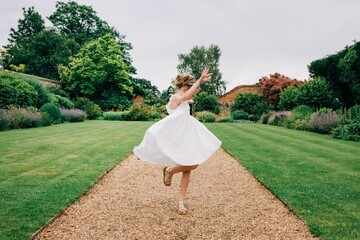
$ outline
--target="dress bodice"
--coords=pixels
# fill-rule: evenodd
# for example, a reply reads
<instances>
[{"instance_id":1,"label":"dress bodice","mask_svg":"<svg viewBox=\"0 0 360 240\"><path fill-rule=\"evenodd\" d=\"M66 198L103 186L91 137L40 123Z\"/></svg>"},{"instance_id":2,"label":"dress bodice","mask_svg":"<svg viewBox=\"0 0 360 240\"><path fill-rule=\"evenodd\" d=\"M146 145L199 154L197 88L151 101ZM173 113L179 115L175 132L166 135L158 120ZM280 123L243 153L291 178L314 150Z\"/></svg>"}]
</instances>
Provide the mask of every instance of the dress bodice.
<instances>
[{"instance_id":1,"label":"dress bodice","mask_svg":"<svg viewBox=\"0 0 360 240\"><path fill-rule=\"evenodd\" d=\"M169 102L166 106L167 111L169 115L174 113L175 111L179 111L184 112L190 114L190 107L188 103L187 102L183 102L175 109L171 109L169 105Z\"/></svg>"}]
</instances>

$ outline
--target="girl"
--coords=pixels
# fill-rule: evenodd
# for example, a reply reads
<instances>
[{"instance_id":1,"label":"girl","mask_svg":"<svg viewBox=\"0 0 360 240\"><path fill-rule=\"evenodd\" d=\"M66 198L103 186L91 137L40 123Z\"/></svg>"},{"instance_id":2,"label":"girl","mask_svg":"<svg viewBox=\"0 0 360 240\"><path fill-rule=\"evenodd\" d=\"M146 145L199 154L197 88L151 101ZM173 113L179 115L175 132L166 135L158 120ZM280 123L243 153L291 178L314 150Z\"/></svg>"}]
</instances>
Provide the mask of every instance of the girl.
<instances>
[{"instance_id":1,"label":"girl","mask_svg":"<svg viewBox=\"0 0 360 240\"><path fill-rule=\"evenodd\" d=\"M202 83L210 80L212 74L209 73L209 69L205 68L202 72L201 77L196 81L192 75L186 74L179 74L173 82L176 87L176 92L171 97L166 107L169 114L170 115L152 125L146 132L144 137L140 145L134 148L133 153L140 159L148 162L167 166L163 168L163 181L166 186L170 186L172 177L174 174L182 172L181 182L179 196L179 205L178 214L187 214L188 210L184 207L184 202L189 183L191 170L197 169L198 164L205 162L221 145L221 141L214 136L205 126L189 114L189 106L188 102L191 102L193 97L199 92L199 88Z\"/></svg>"}]
</instances>

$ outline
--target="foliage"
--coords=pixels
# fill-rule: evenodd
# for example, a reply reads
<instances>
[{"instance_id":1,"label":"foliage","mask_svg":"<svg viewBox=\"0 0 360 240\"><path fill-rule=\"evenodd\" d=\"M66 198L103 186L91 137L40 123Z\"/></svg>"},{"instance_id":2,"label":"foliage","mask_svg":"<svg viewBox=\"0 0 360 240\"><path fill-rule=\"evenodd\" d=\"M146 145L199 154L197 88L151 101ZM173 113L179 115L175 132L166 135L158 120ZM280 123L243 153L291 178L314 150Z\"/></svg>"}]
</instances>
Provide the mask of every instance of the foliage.
<instances>
[{"instance_id":1,"label":"foliage","mask_svg":"<svg viewBox=\"0 0 360 240\"><path fill-rule=\"evenodd\" d=\"M22 62L20 63L25 63L25 73L27 73L52 79L59 79L59 75L58 68L59 65L68 65L69 61L69 57L79 51L79 46L74 40L63 35L58 34L52 29L46 29L34 36L29 42L27 47L22 49L22 51L17 53L17 57L21 58Z\"/></svg>"},{"instance_id":2,"label":"foliage","mask_svg":"<svg viewBox=\"0 0 360 240\"><path fill-rule=\"evenodd\" d=\"M40 113L21 108L12 108L8 110L0 110L0 121L4 122L4 126L2 126L0 130L14 129L23 128L30 128L34 127L43 126L43 115Z\"/></svg>"},{"instance_id":3,"label":"foliage","mask_svg":"<svg viewBox=\"0 0 360 240\"><path fill-rule=\"evenodd\" d=\"M121 50L120 56L124 61L131 73L135 73L136 69L131 64L132 60L129 52L132 48L131 44L124 40L125 36L120 34L115 28L109 26L107 22L99 18L94 10L91 6L81 5L75 1L63 2L58 1L56 4L56 11L48 18L52 23L56 31L57 31L66 36L70 39L74 39L80 46L83 46L89 42L104 36L109 35L116 40Z\"/></svg>"},{"instance_id":4,"label":"foliage","mask_svg":"<svg viewBox=\"0 0 360 240\"><path fill-rule=\"evenodd\" d=\"M38 94L38 96L34 104L35 108L39 108L49 101L48 91L47 90L41 82L37 80L28 78L25 78L26 82L30 84L36 91Z\"/></svg>"},{"instance_id":5,"label":"foliage","mask_svg":"<svg viewBox=\"0 0 360 240\"><path fill-rule=\"evenodd\" d=\"M226 116L228 117L223 117L218 119L217 122L221 123L224 122L231 122L229 123L234 122L234 119L230 116Z\"/></svg>"},{"instance_id":6,"label":"foliage","mask_svg":"<svg viewBox=\"0 0 360 240\"><path fill-rule=\"evenodd\" d=\"M73 55L79 48L78 44L72 39L57 33L52 29L45 29L44 21L39 13L36 12L33 7L27 10L23 9L24 18L19 20L17 30L11 29L9 41L11 43L5 48L8 48L5 59L9 68L31 74L53 79L57 79L59 76L57 68L59 64L67 65L69 56ZM23 70L21 66L25 67Z\"/></svg>"},{"instance_id":7,"label":"foliage","mask_svg":"<svg viewBox=\"0 0 360 240\"><path fill-rule=\"evenodd\" d=\"M273 113L274 112L270 112L266 113L263 113L260 118L260 123L264 124L268 124L269 119L270 117Z\"/></svg>"},{"instance_id":8,"label":"foliage","mask_svg":"<svg viewBox=\"0 0 360 240\"><path fill-rule=\"evenodd\" d=\"M310 120L311 116L313 112L313 109L308 106L304 105L300 105L293 109L292 114L292 118L295 119L299 119Z\"/></svg>"},{"instance_id":9,"label":"foliage","mask_svg":"<svg viewBox=\"0 0 360 240\"><path fill-rule=\"evenodd\" d=\"M174 94L175 92L175 90L173 86L170 86L162 92L160 96L160 97L163 101L163 103L167 103L169 101L171 94Z\"/></svg>"},{"instance_id":10,"label":"foliage","mask_svg":"<svg viewBox=\"0 0 360 240\"><path fill-rule=\"evenodd\" d=\"M360 141L360 124L359 120L358 122L353 121L342 125L340 125L334 129L333 137L339 139L354 141Z\"/></svg>"},{"instance_id":11,"label":"foliage","mask_svg":"<svg viewBox=\"0 0 360 240\"><path fill-rule=\"evenodd\" d=\"M311 77L320 77L324 78L329 85L335 96L341 102L343 106L348 108L356 104L360 104L360 42L356 42L350 46L346 46L345 49L321 59L316 60L310 63L310 65L308 66Z\"/></svg>"},{"instance_id":12,"label":"foliage","mask_svg":"<svg viewBox=\"0 0 360 240\"><path fill-rule=\"evenodd\" d=\"M74 102L74 106L76 109L80 109L86 112L87 114L88 119L96 119L102 116L103 113L100 107L96 104L90 101L89 99L85 98L79 98Z\"/></svg>"},{"instance_id":13,"label":"foliage","mask_svg":"<svg viewBox=\"0 0 360 240\"><path fill-rule=\"evenodd\" d=\"M120 121L124 120L124 114L128 114L128 112L114 112L110 111L108 112L104 112L103 115L103 119L106 120L113 120Z\"/></svg>"},{"instance_id":14,"label":"foliage","mask_svg":"<svg viewBox=\"0 0 360 240\"><path fill-rule=\"evenodd\" d=\"M327 134L331 133L332 129L338 126L341 122L341 117L334 112L329 112L325 113L320 111L313 113L309 122L310 130L316 132L320 133Z\"/></svg>"},{"instance_id":15,"label":"foliage","mask_svg":"<svg viewBox=\"0 0 360 240\"><path fill-rule=\"evenodd\" d=\"M11 74L7 73L0 73L0 108L10 108L11 106L16 107L21 107L34 106L38 100L38 94L36 90L28 83L18 78Z\"/></svg>"},{"instance_id":16,"label":"foliage","mask_svg":"<svg viewBox=\"0 0 360 240\"><path fill-rule=\"evenodd\" d=\"M161 94L157 87L158 86L152 85L151 81L145 79L137 78L131 78L131 80L133 84L134 91L132 92L136 95L142 95L144 99L144 103L148 105L153 105L157 103L164 104L166 103L160 98Z\"/></svg>"},{"instance_id":17,"label":"foliage","mask_svg":"<svg viewBox=\"0 0 360 240\"><path fill-rule=\"evenodd\" d=\"M127 112L127 113L123 115L124 119L124 120L131 121L144 121L148 120L149 116L151 110L149 106L143 105L139 106L135 105L132 105Z\"/></svg>"},{"instance_id":18,"label":"foliage","mask_svg":"<svg viewBox=\"0 0 360 240\"><path fill-rule=\"evenodd\" d=\"M329 107L335 109L339 107L339 103L335 98L327 82L320 78L316 78L309 81L297 88L292 87L287 89L280 95L279 108L283 109L290 110L295 107L301 105L306 105L310 107L314 110L324 107Z\"/></svg>"},{"instance_id":19,"label":"foliage","mask_svg":"<svg viewBox=\"0 0 360 240\"><path fill-rule=\"evenodd\" d=\"M54 104L60 108L63 108L70 109L74 107L74 104L69 98L58 95L56 94L50 93L48 94L49 100L49 102Z\"/></svg>"},{"instance_id":20,"label":"foliage","mask_svg":"<svg viewBox=\"0 0 360 240\"><path fill-rule=\"evenodd\" d=\"M10 121L9 117L6 110L4 109L0 109L0 131L3 131L9 129Z\"/></svg>"},{"instance_id":21,"label":"foliage","mask_svg":"<svg viewBox=\"0 0 360 240\"><path fill-rule=\"evenodd\" d=\"M213 74L210 81L206 82L201 85L201 91L202 91L210 95L222 95L226 90L226 83L222 79L222 75L219 69L219 61L221 54L220 48L216 45L211 45L207 48L203 46L196 46L191 49L189 54L178 54L179 64L177 68L180 73L188 73L193 75L196 79L200 78L202 71L207 66Z\"/></svg>"},{"instance_id":22,"label":"foliage","mask_svg":"<svg viewBox=\"0 0 360 240\"><path fill-rule=\"evenodd\" d=\"M243 111L249 114L249 115L253 115L258 116L258 119L264 113L265 113L272 109L272 108L266 101L265 97L261 96L257 94L249 93L240 93L236 98L233 105L232 104L231 110L232 112L238 110Z\"/></svg>"},{"instance_id":23,"label":"foliage","mask_svg":"<svg viewBox=\"0 0 360 240\"><path fill-rule=\"evenodd\" d=\"M266 98L268 102L269 103L276 108L277 108L280 96L283 90L289 87L297 87L304 83L300 81L295 79L292 79L286 76L282 75L278 73L273 73L275 74L270 74L270 76L269 77L265 76L260 79L259 81L262 92L262 93Z\"/></svg>"},{"instance_id":24,"label":"foliage","mask_svg":"<svg viewBox=\"0 0 360 240\"><path fill-rule=\"evenodd\" d=\"M205 111L201 111L203 112L198 112L196 115L196 119L201 122L206 123L215 122L216 117L215 116L213 113Z\"/></svg>"},{"instance_id":25,"label":"foliage","mask_svg":"<svg viewBox=\"0 0 360 240\"><path fill-rule=\"evenodd\" d=\"M355 105L351 107L345 112L345 114L344 115L346 119L351 121L351 120L360 122L360 105Z\"/></svg>"},{"instance_id":26,"label":"foliage","mask_svg":"<svg viewBox=\"0 0 360 240\"><path fill-rule=\"evenodd\" d=\"M110 101L112 101L113 96L118 97L123 96L128 97L132 97L132 93L133 89L131 81L129 79L129 68L124 62L121 56L122 52L119 46L114 39L110 35L106 35L90 42L81 48L80 52L70 59L69 67L62 66L60 69L61 80L65 90L69 91L72 97L85 97L95 101L107 101L111 95ZM109 107L117 108L119 106L112 106L111 102L108 102Z\"/></svg>"},{"instance_id":27,"label":"foliage","mask_svg":"<svg viewBox=\"0 0 360 240\"><path fill-rule=\"evenodd\" d=\"M23 58L25 55L24 49L29 49L28 46L29 42L31 42L32 38L45 29L44 21L39 13L34 10L34 6L27 9L23 8L23 19L19 19L17 29L11 28L10 31L10 37L8 38L9 44L4 47L8 50L4 55L4 68L10 68L10 64L14 65L14 66L26 63Z\"/></svg>"},{"instance_id":28,"label":"foliage","mask_svg":"<svg viewBox=\"0 0 360 240\"><path fill-rule=\"evenodd\" d=\"M214 111L215 114L220 114L220 108L217 104L217 106L215 106Z\"/></svg>"},{"instance_id":29,"label":"foliage","mask_svg":"<svg viewBox=\"0 0 360 240\"><path fill-rule=\"evenodd\" d=\"M285 121L291 116L291 112L284 111L282 112L276 112L271 115L268 120L268 124L278 126L283 126L285 125Z\"/></svg>"},{"instance_id":30,"label":"foliage","mask_svg":"<svg viewBox=\"0 0 360 240\"><path fill-rule=\"evenodd\" d=\"M55 104L51 103L46 103L46 104L42 106L39 110L44 113L48 113L53 120L53 124L54 123L56 124L61 122L61 118L62 116L60 110Z\"/></svg>"},{"instance_id":31,"label":"foliage","mask_svg":"<svg viewBox=\"0 0 360 240\"><path fill-rule=\"evenodd\" d=\"M214 95L209 95L205 92L200 92L199 94L195 95L194 100L195 106L195 110L196 112L205 111L209 111L214 112L216 107L218 107L217 97Z\"/></svg>"},{"instance_id":32,"label":"foliage","mask_svg":"<svg viewBox=\"0 0 360 240\"><path fill-rule=\"evenodd\" d=\"M46 87L48 92L51 93L58 95L63 97L70 98L69 94L60 87L61 86L55 85L51 85Z\"/></svg>"},{"instance_id":33,"label":"foliage","mask_svg":"<svg viewBox=\"0 0 360 240\"><path fill-rule=\"evenodd\" d=\"M231 113L231 117L235 120L248 120L249 118L249 114L248 114L245 112L240 110L236 110L232 112Z\"/></svg>"},{"instance_id":34,"label":"foliage","mask_svg":"<svg viewBox=\"0 0 360 240\"><path fill-rule=\"evenodd\" d=\"M19 66L13 65L15 64L10 64L9 67L12 71L18 72L22 73L25 72L25 64L19 64Z\"/></svg>"},{"instance_id":35,"label":"foliage","mask_svg":"<svg viewBox=\"0 0 360 240\"><path fill-rule=\"evenodd\" d=\"M61 111L62 121L65 122L81 122L85 120L86 114L83 110L75 109L69 109L61 108L60 111Z\"/></svg>"},{"instance_id":36,"label":"foliage","mask_svg":"<svg viewBox=\"0 0 360 240\"><path fill-rule=\"evenodd\" d=\"M291 110L297 106L298 104L297 100L298 94L298 88L294 87L287 87L280 95L278 104L278 108L284 110Z\"/></svg>"}]
</instances>

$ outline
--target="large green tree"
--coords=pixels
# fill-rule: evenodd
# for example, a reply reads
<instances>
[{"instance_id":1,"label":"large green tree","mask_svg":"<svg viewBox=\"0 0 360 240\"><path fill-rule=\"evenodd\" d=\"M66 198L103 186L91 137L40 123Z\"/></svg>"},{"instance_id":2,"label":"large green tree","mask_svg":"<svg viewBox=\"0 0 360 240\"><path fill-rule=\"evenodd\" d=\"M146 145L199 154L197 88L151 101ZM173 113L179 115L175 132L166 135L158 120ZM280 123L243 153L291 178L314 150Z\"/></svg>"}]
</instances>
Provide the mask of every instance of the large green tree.
<instances>
[{"instance_id":1,"label":"large green tree","mask_svg":"<svg viewBox=\"0 0 360 240\"><path fill-rule=\"evenodd\" d=\"M27 63L27 52L29 49L29 44L36 35L44 30L45 26L44 21L39 13L35 11L34 6L27 9L23 8L23 18L19 19L18 22L17 29L11 28L10 31L10 35L8 39L9 43L8 45L4 46L7 50L3 60L4 62L3 64L5 68L10 68L10 64L17 65L23 64Z\"/></svg>"},{"instance_id":2,"label":"large green tree","mask_svg":"<svg viewBox=\"0 0 360 240\"><path fill-rule=\"evenodd\" d=\"M330 55L321 59L316 60L310 63L308 67L309 68L310 76L314 78L317 77L322 77L328 82L333 94L337 97L344 107L350 107L356 104L360 104L360 42L355 42L352 46L348 47L341 51L335 54Z\"/></svg>"},{"instance_id":3,"label":"large green tree","mask_svg":"<svg viewBox=\"0 0 360 240\"><path fill-rule=\"evenodd\" d=\"M180 73L189 73L195 76L196 80L201 76L202 70L207 66L213 74L211 80L205 83L201 86L202 91L210 95L222 95L226 90L226 83L222 79L222 75L219 69L219 62L221 54L220 48L216 45L211 45L207 48L203 46L196 46L190 50L190 53L186 54L179 54L178 56L180 64L176 67Z\"/></svg>"},{"instance_id":4,"label":"large green tree","mask_svg":"<svg viewBox=\"0 0 360 240\"><path fill-rule=\"evenodd\" d=\"M107 109L116 108L114 109L123 108L118 104L125 98L132 98L133 88L132 83L129 78L130 68L124 63L123 54L120 47L112 36L109 34L87 43L73 58L72 56L68 67L64 66L60 68L61 81L65 89L70 92L72 97L86 97L98 103L102 108Z\"/></svg>"},{"instance_id":5,"label":"large green tree","mask_svg":"<svg viewBox=\"0 0 360 240\"><path fill-rule=\"evenodd\" d=\"M132 60L129 52L132 48L131 44L124 40L125 36L121 35L114 27L110 27L107 22L98 17L96 11L91 6L81 5L74 1L64 2L57 1L56 6L56 11L50 16L48 18L52 23L55 29L61 33L73 39L82 46L88 42L108 34L115 38L120 46L122 51L122 56L125 63L129 66L132 73L136 73L136 69L132 65Z\"/></svg>"},{"instance_id":6,"label":"large green tree","mask_svg":"<svg viewBox=\"0 0 360 240\"><path fill-rule=\"evenodd\" d=\"M164 103L164 101L160 98L161 94L156 85L152 85L151 81L145 79L139 78L130 78L133 83L134 90L134 94L140 95L144 97L144 102L149 105L153 105L157 103Z\"/></svg>"},{"instance_id":7,"label":"large green tree","mask_svg":"<svg viewBox=\"0 0 360 240\"><path fill-rule=\"evenodd\" d=\"M25 68L25 72L35 75L45 77L52 79L59 79L58 66L61 65L67 65L69 61L69 57L76 53L80 48L78 44L74 40L67 37L63 35L57 34L54 30L50 29L46 29L34 36L30 41L27 47L23 53L19 53L18 56L23 56L24 62L26 66Z\"/></svg>"}]
</instances>

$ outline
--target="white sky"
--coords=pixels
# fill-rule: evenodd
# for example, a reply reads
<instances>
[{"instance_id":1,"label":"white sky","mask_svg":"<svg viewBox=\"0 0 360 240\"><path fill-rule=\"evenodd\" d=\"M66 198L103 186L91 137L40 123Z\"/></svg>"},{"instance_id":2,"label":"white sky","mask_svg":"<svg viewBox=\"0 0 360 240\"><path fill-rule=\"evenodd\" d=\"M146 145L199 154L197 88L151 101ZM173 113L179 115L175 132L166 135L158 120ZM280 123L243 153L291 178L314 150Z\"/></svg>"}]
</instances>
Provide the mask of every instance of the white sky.
<instances>
[{"instance_id":1,"label":"white sky","mask_svg":"<svg viewBox=\"0 0 360 240\"><path fill-rule=\"evenodd\" d=\"M148 79L162 91L169 86L172 78L177 75L178 54L187 53L196 45L208 46L212 44L218 45L223 53L220 59L220 70L223 74L223 78L227 83L227 91L240 84L254 84L262 77L277 72L302 80L308 78L307 65L312 61L341 50L347 45L353 44L353 40L360 41L360 0L249 0L136 0L82 0L77 2L92 6L101 18L117 29L122 34L127 36L125 40L133 44L133 50L129 51L133 59L133 64L137 69L137 77ZM22 7L34 6L44 19L55 11L55 0L0 0L0 46L6 45L11 27L16 28L18 19L22 17ZM45 23L50 26L49 21Z\"/></svg>"}]
</instances>

